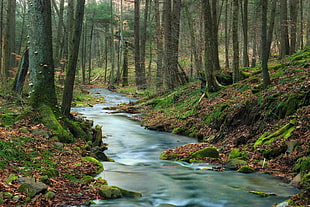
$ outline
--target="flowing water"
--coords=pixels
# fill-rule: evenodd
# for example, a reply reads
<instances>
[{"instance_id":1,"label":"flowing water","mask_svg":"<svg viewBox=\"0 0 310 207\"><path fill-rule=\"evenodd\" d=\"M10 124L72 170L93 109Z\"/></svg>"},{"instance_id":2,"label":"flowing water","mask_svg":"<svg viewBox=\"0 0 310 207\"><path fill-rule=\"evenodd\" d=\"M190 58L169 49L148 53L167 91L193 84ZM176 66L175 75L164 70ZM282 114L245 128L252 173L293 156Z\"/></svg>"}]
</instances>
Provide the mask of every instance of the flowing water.
<instances>
[{"instance_id":1,"label":"flowing water","mask_svg":"<svg viewBox=\"0 0 310 207\"><path fill-rule=\"evenodd\" d=\"M95 123L103 126L103 134L107 136L103 141L108 144L109 149L105 152L109 157L113 158L116 162L103 162L105 170L99 176L107 180L110 185L115 185L130 190L139 192L144 195L140 198L128 199L98 200L94 206L101 206L134 207L142 206L146 207L159 206L216 207L264 207L271 206L273 203L285 200L298 191L272 176L257 174L242 174L235 171L228 171L220 172L205 170L213 166L205 164L191 164L183 162L168 161L159 159L160 153L167 149L181 145L196 142L193 138L186 137L168 133L148 130L140 126L139 123L128 118L128 114L121 114L109 113L112 111L103 110L104 107L113 106L125 102L134 101L134 98L122 96L121 94L109 91L105 89L92 89L91 93L105 96L105 103L97 104L93 107L86 107L74 108L74 111L79 112L89 119L93 119ZM251 190L276 193L278 195L263 198L247 192Z\"/></svg>"}]
</instances>

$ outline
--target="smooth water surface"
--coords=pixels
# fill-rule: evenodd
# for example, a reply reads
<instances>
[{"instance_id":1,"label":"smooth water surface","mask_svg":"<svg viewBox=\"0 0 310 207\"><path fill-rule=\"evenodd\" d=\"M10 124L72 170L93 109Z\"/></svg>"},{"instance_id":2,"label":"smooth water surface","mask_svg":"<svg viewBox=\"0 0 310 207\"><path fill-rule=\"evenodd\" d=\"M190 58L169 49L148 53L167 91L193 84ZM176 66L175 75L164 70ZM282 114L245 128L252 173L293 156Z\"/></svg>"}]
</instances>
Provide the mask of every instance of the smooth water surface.
<instances>
[{"instance_id":1,"label":"smooth water surface","mask_svg":"<svg viewBox=\"0 0 310 207\"><path fill-rule=\"evenodd\" d=\"M122 96L121 94L109 91L105 89L91 89L92 94L105 95L106 103L98 104L91 108L87 107L74 108L74 111L79 112L89 119L93 119L95 123L103 126L103 134L107 136L103 141L108 144L109 149L105 152L109 157L113 158L116 162L103 162L105 170L99 176L107 180L110 185L115 185L130 190L141 192L144 196L140 198L131 199L99 200L95 206L128 207L145 206L143 207L162 206L224 207L247 207L251 206L260 207L264 207L271 206L273 203L285 200L298 191L272 176L256 174L243 174L233 171L228 171L220 172L205 170L213 167L206 164L191 164L183 162L168 161L159 159L160 153L167 149L186 144L196 142L196 140L191 138L163 132L152 131L141 127L139 123L129 119L125 114L115 114L102 108L115 105L125 102L134 101L134 98ZM250 190L275 193L278 195L265 198L249 193Z\"/></svg>"}]
</instances>

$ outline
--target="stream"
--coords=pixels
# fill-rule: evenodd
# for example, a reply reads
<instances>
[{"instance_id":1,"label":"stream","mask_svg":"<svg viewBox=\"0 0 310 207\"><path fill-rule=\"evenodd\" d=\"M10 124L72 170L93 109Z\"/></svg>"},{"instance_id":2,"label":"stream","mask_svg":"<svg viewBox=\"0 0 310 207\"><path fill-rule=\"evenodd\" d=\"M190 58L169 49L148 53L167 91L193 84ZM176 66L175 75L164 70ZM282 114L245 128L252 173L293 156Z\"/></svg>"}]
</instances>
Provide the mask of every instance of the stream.
<instances>
[{"instance_id":1,"label":"stream","mask_svg":"<svg viewBox=\"0 0 310 207\"><path fill-rule=\"evenodd\" d=\"M108 149L104 153L116 161L114 162L103 162L105 170L97 176L108 180L109 185L113 185L130 190L140 192L143 196L140 198L127 198L108 200L98 200L91 206L126 207L142 207L163 206L204 207L247 207L251 206L260 207L265 207L272 206L272 204L286 200L292 195L298 192L296 189L276 178L272 176L253 173L254 174L242 174L235 171L226 171L220 172L205 170L213 167L207 164L178 162L159 159L160 154L167 149L186 144L196 142L196 139L164 132L152 131L140 126L140 123L129 119L130 114L114 113L102 108L113 106L122 103L128 103L136 98L123 96L120 93L112 92L106 89L91 89L90 92L95 96L104 96L105 103L96 104L92 107L77 107L72 110L83 114L83 116L94 121L94 123L102 126L103 133L107 138L103 138L103 142L108 143ZM250 190L276 193L276 196L262 197L249 193Z\"/></svg>"}]
</instances>

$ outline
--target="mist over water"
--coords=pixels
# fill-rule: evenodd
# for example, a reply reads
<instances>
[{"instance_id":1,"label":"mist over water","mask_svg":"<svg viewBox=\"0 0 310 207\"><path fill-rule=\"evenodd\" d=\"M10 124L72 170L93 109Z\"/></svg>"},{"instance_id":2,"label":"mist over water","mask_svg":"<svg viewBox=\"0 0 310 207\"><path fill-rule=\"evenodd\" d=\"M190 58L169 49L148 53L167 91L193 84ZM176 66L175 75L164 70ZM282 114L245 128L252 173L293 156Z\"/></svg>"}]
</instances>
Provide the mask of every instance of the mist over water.
<instances>
[{"instance_id":1,"label":"mist over water","mask_svg":"<svg viewBox=\"0 0 310 207\"><path fill-rule=\"evenodd\" d=\"M270 206L274 203L284 201L298 191L273 176L257 174L242 174L235 171L228 171L220 172L205 170L213 167L204 163L190 163L160 160L159 157L162 151L185 144L197 142L195 139L164 132L152 131L141 127L139 123L130 119L124 114L115 114L102 108L116 105L122 103L128 103L136 98L123 96L118 93L109 91L105 89L92 89L91 92L95 95L104 95L106 103L97 104L93 107L83 107L73 108L74 111L82 113L87 118L102 126L103 134L107 137L102 140L108 144L108 150L104 152L116 162L103 162L105 170L97 177L102 177L108 181L109 185L115 185L130 190L137 191L144 195L140 198L130 199L98 200L94 206L137 207L142 206L146 207L159 206L214 207L247 207L251 206L260 207L265 207ZM276 193L278 195L264 198L247 192L251 190Z\"/></svg>"}]
</instances>

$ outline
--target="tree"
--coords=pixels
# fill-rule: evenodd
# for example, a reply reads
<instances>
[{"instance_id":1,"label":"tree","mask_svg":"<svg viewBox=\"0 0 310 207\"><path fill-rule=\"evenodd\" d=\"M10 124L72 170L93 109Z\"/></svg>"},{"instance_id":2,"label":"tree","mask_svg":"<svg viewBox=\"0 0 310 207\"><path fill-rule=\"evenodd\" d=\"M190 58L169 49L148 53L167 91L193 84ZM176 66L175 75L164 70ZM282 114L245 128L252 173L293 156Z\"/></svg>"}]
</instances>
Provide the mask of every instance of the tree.
<instances>
[{"instance_id":1,"label":"tree","mask_svg":"<svg viewBox=\"0 0 310 207\"><path fill-rule=\"evenodd\" d=\"M287 55L289 55L289 45L288 28L287 9L287 0L280 0L280 53L279 58L283 58Z\"/></svg>"},{"instance_id":2,"label":"tree","mask_svg":"<svg viewBox=\"0 0 310 207\"><path fill-rule=\"evenodd\" d=\"M77 61L80 42L80 36L81 38L83 20L84 12L84 8L85 0L78 0L77 2L75 14L75 21L73 24L72 38L70 42L69 60L66 71L66 78L64 88L62 103L62 112L64 115L69 116L70 112L73 94L73 89L75 77Z\"/></svg>"},{"instance_id":3,"label":"tree","mask_svg":"<svg viewBox=\"0 0 310 207\"><path fill-rule=\"evenodd\" d=\"M268 60L268 56L269 52L267 38L267 16L268 0L263 0L261 1L262 15L262 21L261 42L261 54L262 70L263 84L264 88L268 88L267 87L270 83L270 79L268 69L268 64L267 66Z\"/></svg>"},{"instance_id":4,"label":"tree","mask_svg":"<svg viewBox=\"0 0 310 207\"><path fill-rule=\"evenodd\" d=\"M202 4L204 17L205 33L205 71L206 79L207 91L210 92L215 92L219 90L220 89L220 85L217 80L215 74L216 69L218 64L216 62L217 60L218 59L214 57L217 55L217 50L214 50L215 47L219 47L215 44L214 37L214 26L215 20L211 14L211 6L209 0L202 0Z\"/></svg>"},{"instance_id":5,"label":"tree","mask_svg":"<svg viewBox=\"0 0 310 207\"><path fill-rule=\"evenodd\" d=\"M238 0L233 0L233 25L232 34L233 52L233 79L234 83L238 82L240 80L239 63L239 46L238 33L239 9L239 5Z\"/></svg>"},{"instance_id":6,"label":"tree","mask_svg":"<svg viewBox=\"0 0 310 207\"><path fill-rule=\"evenodd\" d=\"M41 116L42 121L47 127L58 135L60 141L65 142L72 142L74 137L65 129L61 125L55 116L58 112L54 81L54 68L52 48L52 39L51 16L51 4L50 0L34 0L28 2L29 14L29 42L30 40L29 49L29 59L30 81L31 88L30 95L30 103L34 110L37 110Z\"/></svg>"},{"instance_id":7,"label":"tree","mask_svg":"<svg viewBox=\"0 0 310 207\"><path fill-rule=\"evenodd\" d=\"M243 10L242 14L243 32L243 44L244 42L243 51L243 66L245 67L249 67L249 63L248 48L248 0L243 0Z\"/></svg>"},{"instance_id":8,"label":"tree","mask_svg":"<svg viewBox=\"0 0 310 207\"><path fill-rule=\"evenodd\" d=\"M141 65L141 58L140 39L140 0L135 0L134 3L134 20L135 18L134 25L134 32L135 42L134 46L135 50L135 63L136 79L136 83L138 90L142 90L146 89L146 85L145 70L144 71Z\"/></svg>"}]
</instances>

